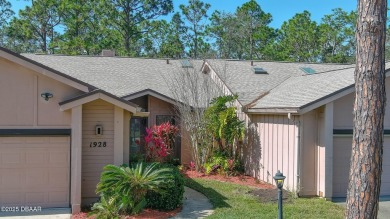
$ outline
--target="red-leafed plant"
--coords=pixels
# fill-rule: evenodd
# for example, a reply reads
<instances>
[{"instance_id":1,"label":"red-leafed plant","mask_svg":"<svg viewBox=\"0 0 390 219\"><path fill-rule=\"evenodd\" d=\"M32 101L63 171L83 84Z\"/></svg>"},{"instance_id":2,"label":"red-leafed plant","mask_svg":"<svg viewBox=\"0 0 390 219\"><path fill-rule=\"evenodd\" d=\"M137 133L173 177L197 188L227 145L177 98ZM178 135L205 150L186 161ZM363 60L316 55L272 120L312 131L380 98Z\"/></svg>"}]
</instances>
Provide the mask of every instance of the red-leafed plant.
<instances>
[{"instance_id":1,"label":"red-leafed plant","mask_svg":"<svg viewBox=\"0 0 390 219\"><path fill-rule=\"evenodd\" d=\"M150 128L146 128L145 144L146 148L146 159L149 161L154 161L163 162L164 158L171 154L173 150L175 138L177 135L179 130L177 126L172 125L168 122L159 125L155 125Z\"/></svg>"}]
</instances>

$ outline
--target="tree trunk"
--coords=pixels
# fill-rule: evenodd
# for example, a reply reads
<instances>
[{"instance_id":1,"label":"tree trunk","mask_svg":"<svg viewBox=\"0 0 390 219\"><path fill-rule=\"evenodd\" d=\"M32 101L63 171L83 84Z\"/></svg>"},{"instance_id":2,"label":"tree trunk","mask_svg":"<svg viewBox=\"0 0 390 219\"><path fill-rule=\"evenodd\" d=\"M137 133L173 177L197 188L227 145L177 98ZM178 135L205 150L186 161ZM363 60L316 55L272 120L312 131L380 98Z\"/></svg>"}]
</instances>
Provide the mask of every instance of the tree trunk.
<instances>
[{"instance_id":1,"label":"tree trunk","mask_svg":"<svg viewBox=\"0 0 390 219\"><path fill-rule=\"evenodd\" d=\"M387 0L358 0L358 14L356 38L357 40L356 55L355 86L356 93L354 109L354 123L351 161L347 199L346 218L377 218L382 169L383 141L383 125L386 99L385 90L385 37L387 5Z\"/></svg>"}]
</instances>

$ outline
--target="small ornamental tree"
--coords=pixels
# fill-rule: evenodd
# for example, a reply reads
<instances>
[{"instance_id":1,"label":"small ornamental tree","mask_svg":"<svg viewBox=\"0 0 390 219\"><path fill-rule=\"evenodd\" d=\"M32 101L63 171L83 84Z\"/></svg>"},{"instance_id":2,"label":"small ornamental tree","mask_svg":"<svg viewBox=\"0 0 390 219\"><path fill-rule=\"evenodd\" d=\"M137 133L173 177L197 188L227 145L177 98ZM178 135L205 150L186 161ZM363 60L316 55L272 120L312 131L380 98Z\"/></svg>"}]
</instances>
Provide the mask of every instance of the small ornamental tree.
<instances>
[{"instance_id":1,"label":"small ornamental tree","mask_svg":"<svg viewBox=\"0 0 390 219\"><path fill-rule=\"evenodd\" d=\"M149 161L156 161L163 162L164 158L171 154L173 150L175 138L177 135L179 130L177 126L172 125L168 122L159 125L155 125L150 128L146 128L145 144L146 150L146 159Z\"/></svg>"}]
</instances>

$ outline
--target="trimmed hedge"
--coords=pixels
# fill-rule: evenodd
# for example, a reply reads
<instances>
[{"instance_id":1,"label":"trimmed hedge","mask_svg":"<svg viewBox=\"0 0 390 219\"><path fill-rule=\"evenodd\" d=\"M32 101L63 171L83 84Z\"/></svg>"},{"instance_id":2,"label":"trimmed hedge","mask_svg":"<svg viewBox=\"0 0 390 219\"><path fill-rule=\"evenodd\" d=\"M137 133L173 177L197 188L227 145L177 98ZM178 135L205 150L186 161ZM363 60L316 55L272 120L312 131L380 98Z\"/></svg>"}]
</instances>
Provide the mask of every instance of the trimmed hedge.
<instances>
[{"instance_id":1,"label":"trimmed hedge","mask_svg":"<svg viewBox=\"0 0 390 219\"><path fill-rule=\"evenodd\" d=\"M154 209L163 210L172 210L182 205L183 196L184 192L184 178L177 167L173 165L169 164L160 164L160 168L171 168L172 178L170 181L165 184L165 192L161 194L156 192L150 191L147 192L146 199L147 203L147 207Z\"/></svg>"}]
</instances>

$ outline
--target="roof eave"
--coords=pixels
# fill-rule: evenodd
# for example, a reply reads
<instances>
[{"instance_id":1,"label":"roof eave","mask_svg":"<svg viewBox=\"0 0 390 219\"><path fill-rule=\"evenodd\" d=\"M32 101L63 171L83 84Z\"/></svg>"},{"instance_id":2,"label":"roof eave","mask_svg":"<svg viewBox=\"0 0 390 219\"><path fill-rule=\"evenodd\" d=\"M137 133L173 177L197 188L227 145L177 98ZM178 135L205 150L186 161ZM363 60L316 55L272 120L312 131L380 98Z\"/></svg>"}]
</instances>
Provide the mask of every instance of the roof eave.
<instances>
[{"instance_id":1,"label":"roof eave","mask_svg":"<svg viewBox=\"0 0 390 219\"><path fill-rule=\"evenodd\" d=\"M86 92L96 89L95 87L85 82L79 80L61 72L51 68L38 62L33 60L14 52L0 46L0 56L10 61L18 64L22 66L35 71L55 80L60 81L70 86L80 90Z\"/></svg>"},{"instance_id":2,"label":"roof eave","mask_svg":"<svg viewBox=\"0 0 390 219\"><path fill-rule=\"evenodd\" d=\"M140 109L134 104L117 97L105 91L101 90L94 90L93 92L87 93L65 101L59 103L60 107L60 110L63 111L68 110L72 108L98 99L101 99L126 110L135 114L139 113ZM144 114L148 112L142 112Z\"/></svg>"},{"instance_id":3,"label":"roof eave","mask_svg":"<svg viewBox=\"0 0 390 219\"><path fill-rule=\"evenodd\" d=\"M298 114L298 112L299 108L288 108L279 107L275 108L249 108L242 111L248 114L287 114L289 113L294 114Z\"/></svg>"}]
</instances>

